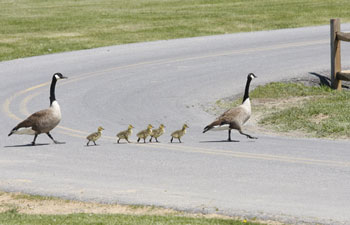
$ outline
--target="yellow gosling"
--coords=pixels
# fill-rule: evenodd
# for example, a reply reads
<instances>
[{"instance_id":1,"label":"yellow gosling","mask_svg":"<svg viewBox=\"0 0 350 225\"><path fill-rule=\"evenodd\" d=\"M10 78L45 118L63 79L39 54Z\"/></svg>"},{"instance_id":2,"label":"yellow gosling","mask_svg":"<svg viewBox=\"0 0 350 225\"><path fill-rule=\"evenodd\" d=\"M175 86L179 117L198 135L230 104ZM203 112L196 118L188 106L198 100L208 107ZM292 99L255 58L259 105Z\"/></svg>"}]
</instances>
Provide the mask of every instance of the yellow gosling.
<instances>
[{"instance_id":1,"label":"yellow gosling","mask_svg":"<svg viewBox=\"0 0 350 225\"><path fill-rule=\"evenodd\" d=\"M100 138L102 134L102 130L104 130L104 127L103 129L100 125L98 128L98 131L93 133L88 136L87 137L88 143L87 141L87 145L88 147L91 140L96 146L95 140L96 141Z\"/></svg>"},{"instance_id":2,"label":"yellow gosling","mask_svg":"<svg viewBox=\"0 0 350 225\"><path fill-rule=\"evenodd\" d=\"M165 130L164 128L166 127L162 124L161 124L158 129L153 129L150 135L151 137L149 141L150 142L152 142L152 138L155 138L156 142L159 142L157 138L164 134Z\"/></svg>"},{"instance_id":3,"label":"yellow gosling","mask_svg":"<svg viewBox=\"0 0 350 225\"><path fill-rule=\"evenodd\" d=\"M120 132L116 135L118 139L117 142L118 143L119 143L121 139L125 139L128 143L130 143L129 138L132 133L132 128L135 128L131 125L129 125L127 130L122 131Z\"/></svg>"},{"instance_id":4,"label":"yellow gosling","mask_svg":"<svg viewBox=\"0 0 350 225\"><path fill-rule=\"evenodd\" d=\"M173 142L173 138L177 138L178 139L180 143L182 143L180 139L181 139L181 138L186 132L186 128L189 128L187 124L184 124L181 130L174 131L171 135L172 137L170 141L171 141L171 143Z\"/></svg>"},{"instance_id":5,"label":"yellow gosling","mask_svg":"<svg viewBox=\"0 0 350 225\"><path fill-rule=\"evenodd\" d=\"M138 139L137 142L139 142L141 138L144 139L144 143L146 143L146 141L145 141L148 136L152 133L152 129L153 127L150 123L147 128L148 129L143 130L138 133L137 134Z\"/></svg>"}]
</instances>

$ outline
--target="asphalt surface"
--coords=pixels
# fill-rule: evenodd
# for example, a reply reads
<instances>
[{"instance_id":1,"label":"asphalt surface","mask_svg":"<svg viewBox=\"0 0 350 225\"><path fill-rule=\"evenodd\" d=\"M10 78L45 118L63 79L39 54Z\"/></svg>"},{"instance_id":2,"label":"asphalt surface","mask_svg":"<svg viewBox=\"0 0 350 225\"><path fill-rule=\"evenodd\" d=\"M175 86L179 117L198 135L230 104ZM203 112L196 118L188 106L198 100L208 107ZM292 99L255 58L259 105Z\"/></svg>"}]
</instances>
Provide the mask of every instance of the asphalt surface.
<instances>
[{"instance_id":1,"label":"asphalt surface","mask_svg":"<svg viewBox=\"0 0 350 225\"><path fill-rule=\"evenodd\" d=\"M350 224L350 141L290 138L250 133L260 138L256 140L250 140L233 131L232 138L240 142L225 143L227 132L209 132L202 135L202 129L216 117L206 111L218 99L242 94L248 72L254 72L259 78L252 81L252 88L264 83L289 79L296 77L318 78L311 73L328 76L330 67L329 26L234 34L123 45L14 60L0 63L1 136L0 141L0 190L25 192L33 194L50 195L73 199L111 203L156 205L184 210L277 220L289 223ZM60 126L52 131L53 137L67 144L56 145L45 135L40 135L37 140L38 146L27 146L32 140L33 136L7 135L16 124L29 114L49 106L49 83L54 72L60 72L70 79L58 82L56 97L60 104L63 116ZM161 143L137 144L135 133L144 128L150 123L157 127L161 123L166 124L166 133L159 139ZM126 128L131 123L135 128L131 144L115 144L115 134ZM180 128L184 122L190 127L181 144L176 143L170 144L170 132ZM96 131L98 126L104 126L103 138L97 142L99 146L87 147L85 137L90 133ZM345 42L342 46L343 68L349 68L350 49ZM343 30L350 30L350 24L342 25Z\"/></svg>"}]
</instances>

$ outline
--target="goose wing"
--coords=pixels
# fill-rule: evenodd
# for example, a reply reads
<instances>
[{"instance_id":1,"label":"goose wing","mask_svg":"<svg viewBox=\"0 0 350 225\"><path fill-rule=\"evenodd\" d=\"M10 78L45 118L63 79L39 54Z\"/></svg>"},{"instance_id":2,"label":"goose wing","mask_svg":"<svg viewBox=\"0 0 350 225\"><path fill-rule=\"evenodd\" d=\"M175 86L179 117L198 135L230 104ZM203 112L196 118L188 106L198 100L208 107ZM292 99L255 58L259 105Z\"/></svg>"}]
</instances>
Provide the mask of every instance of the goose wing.
<instances>
[{"instance_id":1,"label":"goose wing","mask_svg":"<svg viewBox=\"0 0 350 225\"><path fill-rule=\"evenodd\" d=\"M236 129L237 129L243 125L250 117L250 113L248 111L244 106L241 105L230 109L226 111L210 124L205 127L203 131L203 133L204 133L214 128L217 128L228 124L232 127Z\"/></svg>"},{"instance_id":2,"label":"goose wing","mask_svg":"<svg viewBox=\"0 0 350 225\"><path fill-rule=\"evenodd\" d=\"M49 112L48 108L34 113L27 118L23 121L18 124L17 126L12 129L9 135L9 136L19 129L22 128L31 128L36 132L40 132L39 128L40 126L40 121L44 121L47 117L47 115Z\"/></svg>"},{"instance_id":3,"label":"goose wing","mask_svg":"<svg viewBox=\"0 0 350 225\"><path fill-rule=\"evenodd\" d=\"M221 125L226 124L237 123L237 125L242 125L249 119L251 114L244 106L240 105L240 106L232 108L223 113L218 119L221 120Z\"/></svg>"}]
</instances>

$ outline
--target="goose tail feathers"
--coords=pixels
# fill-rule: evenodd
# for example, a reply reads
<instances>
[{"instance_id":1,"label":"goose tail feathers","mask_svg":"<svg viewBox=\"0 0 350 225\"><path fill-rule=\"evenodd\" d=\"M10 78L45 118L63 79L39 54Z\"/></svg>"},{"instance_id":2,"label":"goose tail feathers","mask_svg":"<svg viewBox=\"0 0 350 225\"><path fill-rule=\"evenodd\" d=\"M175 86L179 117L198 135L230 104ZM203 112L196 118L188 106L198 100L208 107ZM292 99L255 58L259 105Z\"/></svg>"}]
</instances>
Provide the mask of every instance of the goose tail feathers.
<instances>
[{"instance_id":1,"label":"goose tail feathers","mask_svg":"<svg viewBox=\"0 0 350 225\"><path fill-rule=\"evenodd\" d=\"M204 128L203 133L204 133L212 129L216 126L218 126L222 123L221 122L220 120L217 120L208 125Z\"/></svg>"}]
</instances>

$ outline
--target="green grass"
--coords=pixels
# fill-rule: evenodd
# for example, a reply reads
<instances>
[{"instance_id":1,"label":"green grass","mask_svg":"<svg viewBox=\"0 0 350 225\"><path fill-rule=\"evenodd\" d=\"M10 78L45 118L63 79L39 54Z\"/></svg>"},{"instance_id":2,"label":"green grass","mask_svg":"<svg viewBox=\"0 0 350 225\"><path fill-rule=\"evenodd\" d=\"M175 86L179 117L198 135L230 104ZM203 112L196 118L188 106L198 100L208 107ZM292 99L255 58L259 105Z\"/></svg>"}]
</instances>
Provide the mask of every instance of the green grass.
<instances>
[{"instance_id":1,"label":"green grass","mask_svg":"<svg viewBox=\"0 0 350 225\"><path fill-rule=\"evenodd\" d=\"M260 102L267 99L266 103L262 104L253 105L253 109L258 113L264 114L259 123L260 125L279 132L300 131L309 134L309 136L324 138L350 138L350 91L336 91L326 86L314 86L310 87L300 83L271 83L266 85L258 87L252 91L250 95L253 101ZM241 100L235 101L224 104L220 101L217 105L226 107L240 104ZM275 104L281 102L283 104Z\"/></svg>"},{"instance_id":2,"label":"green grass","mask_svg":"<svg viewBox=\"0 0 350 225\"><path fill-rule=\"evenodd\" d=\"M88 0L81 1L76 0L0 0L0 61L30 56L119 44L157 40L241 32L286 28L328 24L330 18L339 17L344 22L350 22L350 5L347 0L206 0L189 0L185 1L175 0Z\"/></svg>"},{"instance_id":3,"label":"green grass","mask_svg":"<svg viewBox=\"0 0 350 225\"><path fill-rule=\"evenodd\" d=\"M258 225L258 223L247 222L245 223L240 221L225 219L216 219L194 218L175 216L138 216L115 214L86 214L54 215L36 215L20 214L15 211L17 210L12 210L4 213L0 213L0 224L12 225L31 225L29 224L38 225L49 225L47 224L56 225L54 224L61 225L65 224L76 225L86 224L105 225L136 225L134 224L141 225L241 225L245 224L252 225Z\"/></svg>"}]
</instances>

